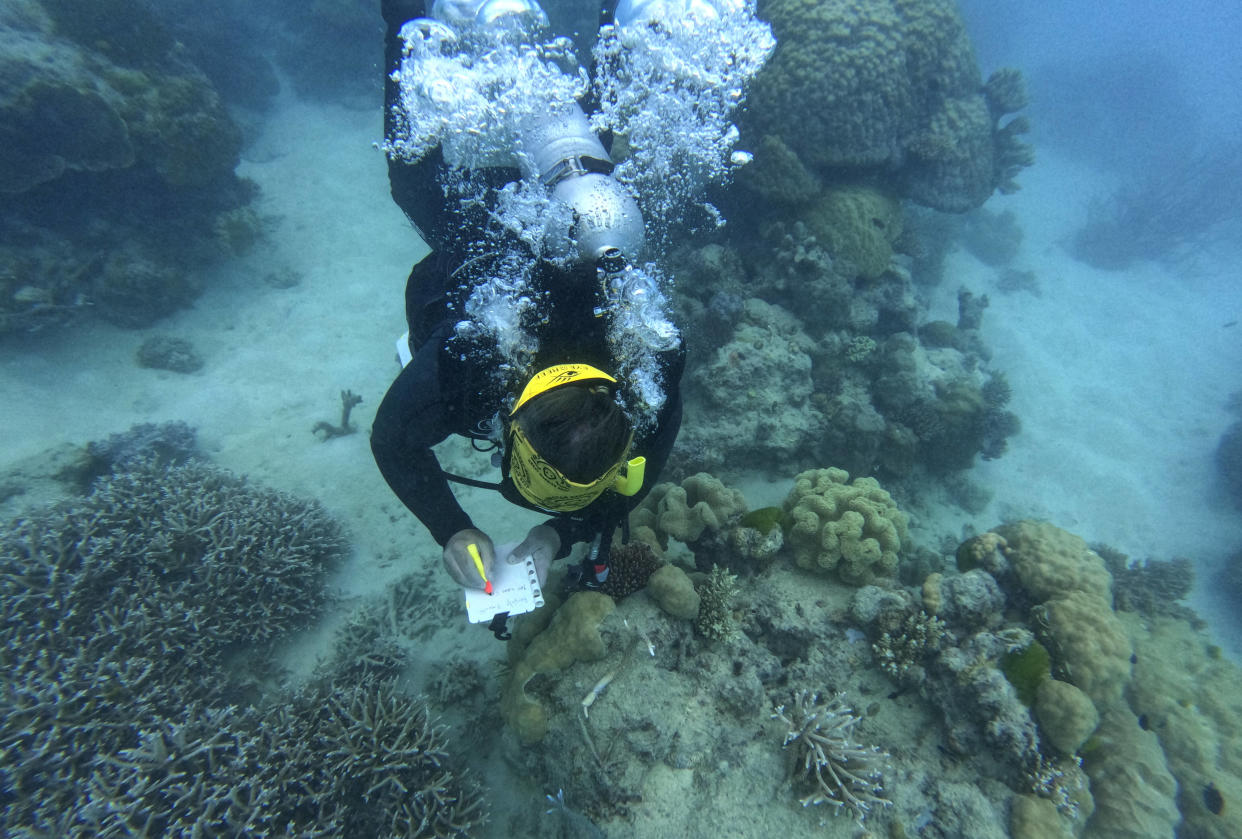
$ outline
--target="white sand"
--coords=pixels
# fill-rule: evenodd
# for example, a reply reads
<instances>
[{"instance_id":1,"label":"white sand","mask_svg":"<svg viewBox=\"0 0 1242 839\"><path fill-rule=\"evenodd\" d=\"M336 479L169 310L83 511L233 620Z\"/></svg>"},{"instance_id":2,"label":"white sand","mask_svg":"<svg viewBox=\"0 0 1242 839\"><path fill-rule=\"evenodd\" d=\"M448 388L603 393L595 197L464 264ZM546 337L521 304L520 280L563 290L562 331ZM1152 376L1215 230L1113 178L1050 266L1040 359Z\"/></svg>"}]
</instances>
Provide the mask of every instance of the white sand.
<instances>
[{"instance_id":1,"label":"white sand","mask_svg":"<svg viewBox=\"0 0 1242 839\"><path fill-rule=\"evenodd\" d=\"M83 443L140 423L182 419L197 427L202 445L218 463L271 485L319 498L351 528L358 552L339 582L348 594L377 590L416 562L436 562L439 550L383 484L371 458L365 433L321 443L310 431L316 421L339 421L339 391L349 388L365 397L353 417L364 433L396 369L392 344L404 327L402 295L406 273L425 248L389 198L384 157L373 145L381 135L380 110L354 111L287 101L271 120L253 158L240 171L262 184L260 211L273 217L272 235L257 251L217 269L195 307L143 332L93 324L70 335L35 334L25 352L10 352L0 367L6 409L0 467L64 442ZM1092 541L1106 542L1137 559L1187 556L1196 561L1203 584L1227 554L1242 547L1242 517L1225 503L1214 478L1213 451L1230 418L1222 408L1228 393L1242 387L1242 328L1221 328L1242 314L1231 266L1206 259L1193 271L1145 265L1123 272L1099 272L1070 259L1059 243L1081 218L1092 180L1044 154L1035 168L1022 173L1023 192L988 204L1017 212L1026 237L1018 266L1036 271L1043 295L996 293L995 271L962 254L953 254L931 316L955 319L958 285L991 295L983 326L995 368L1007 372L1024 429L1002 459L978 465L972 477L996 493L992 507L969 522L984 530L1004 517L1041 516ZM134 362L134 350L151 333L174 333L191 339L208 361L202 372L186 375L141 369ZM484 493L469 493L467 507L500 540L515 538L533 521ZM293 289L272 288L261 279L270 272L291 269L303 278ZM1205 594L1194 604L1219 621L1223 605ZM956 532L966 520L959 512L945 511L940 527Z\"/></svg>"}]
</instances>

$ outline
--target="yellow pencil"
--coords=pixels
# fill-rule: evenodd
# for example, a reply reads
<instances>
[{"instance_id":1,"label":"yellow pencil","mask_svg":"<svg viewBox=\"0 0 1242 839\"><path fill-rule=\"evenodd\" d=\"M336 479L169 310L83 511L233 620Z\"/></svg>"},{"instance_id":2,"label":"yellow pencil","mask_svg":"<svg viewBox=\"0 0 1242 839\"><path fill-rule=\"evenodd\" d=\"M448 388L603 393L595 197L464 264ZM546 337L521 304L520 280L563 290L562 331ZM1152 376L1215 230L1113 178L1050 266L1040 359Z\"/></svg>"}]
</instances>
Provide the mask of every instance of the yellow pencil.
<instances>
[{"instance_id":1,"label":"yellow pencil","mask_svg":"<svg viewBox=\"0 0 1242 839\"><path fill-rule=\"evenodd\" d=\"M486 594L490 595L494 592L492 584L487 578L479 550L476 544L470 543L467 547L468 552L473 560L478 573L485 583L484 590Z\"/></svg>"}]
</instances>

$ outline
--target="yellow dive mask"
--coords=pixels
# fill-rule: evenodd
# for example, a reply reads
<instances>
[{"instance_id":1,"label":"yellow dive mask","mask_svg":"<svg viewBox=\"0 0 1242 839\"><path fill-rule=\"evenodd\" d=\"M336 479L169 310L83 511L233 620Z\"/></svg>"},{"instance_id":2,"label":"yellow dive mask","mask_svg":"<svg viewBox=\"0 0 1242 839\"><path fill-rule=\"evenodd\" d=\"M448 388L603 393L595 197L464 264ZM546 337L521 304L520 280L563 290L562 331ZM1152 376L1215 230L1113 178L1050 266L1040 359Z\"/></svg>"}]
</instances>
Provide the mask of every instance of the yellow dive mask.
<instances>
[{"instance_id":1,"label":"yellow dive mask","mask_svg":"<svg viewBox=\"0 0 1242 839\"><path fill-rule=\"evenodd\" d=\"M584 508L610 488L625 496L633 496L642 486L645 470L645 457L627 458L632 440L628 441L619 460L600 477L589 483L573 482L538 454L516 423L511 422L509 438L509 476L520 493L526 500L543 509L556 512L570 512ZM584 364L560 364L540 371L528 382L510 413L511 419L521 407L537 395L566 384L594 381L616 383L614 378L592 366Z\"/></svg>"}]
</instances>

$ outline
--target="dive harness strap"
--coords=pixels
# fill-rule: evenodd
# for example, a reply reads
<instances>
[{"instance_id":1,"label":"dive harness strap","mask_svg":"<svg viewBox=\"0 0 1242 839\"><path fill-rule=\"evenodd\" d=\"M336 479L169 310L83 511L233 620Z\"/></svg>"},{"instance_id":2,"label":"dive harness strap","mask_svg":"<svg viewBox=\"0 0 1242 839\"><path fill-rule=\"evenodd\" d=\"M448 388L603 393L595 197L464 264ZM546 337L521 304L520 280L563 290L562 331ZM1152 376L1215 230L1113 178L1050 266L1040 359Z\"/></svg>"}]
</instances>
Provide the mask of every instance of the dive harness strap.
<instances>
[{"instance_id":1,"label":"dive harness strap","mask_svg":"<svg viewBox=\"0 0 1242 839\"><path fill-rule=\"evenodd\" d=\"M546 187L550 188L570 177L579 176L587 174L599 174L610 175L615 168L614 164L610 161L584 155L575 155L558 161L541 176L541 180Z\"/></svg>"}]
</instances>

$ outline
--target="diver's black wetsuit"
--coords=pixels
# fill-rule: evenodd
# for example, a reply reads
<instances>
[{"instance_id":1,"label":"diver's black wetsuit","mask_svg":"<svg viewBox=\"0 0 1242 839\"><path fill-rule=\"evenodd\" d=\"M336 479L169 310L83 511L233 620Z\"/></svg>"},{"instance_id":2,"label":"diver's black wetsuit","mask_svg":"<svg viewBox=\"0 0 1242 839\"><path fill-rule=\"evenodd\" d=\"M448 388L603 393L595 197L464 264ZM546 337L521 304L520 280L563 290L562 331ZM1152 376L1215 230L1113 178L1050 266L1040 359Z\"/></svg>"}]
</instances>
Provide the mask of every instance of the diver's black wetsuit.
<instances>
[{"instance_id":1,"label":"diver's black wetsuit","mask_svg":"<svg viewBox=\"0 0 1242 839\"><path fill-rule=\"evenodd\" d=\"M490 224L484 211L468 215L448 205L438 176L446 167L438 150L415 165L389 158L392 195L434 250L413 268L406 285L406 307L413 357L388 390L374 421L371 443L376 462L393 491L443 546L455 532L475 526L457 501L431 447L453 434L477 438L480 427L501 409L505 395L518 392L523 382L506 382L495 374L500 362L492 350L456 336L454 325L463 318L459 307L473 277L485 277L506 235ZM593 316L599 282L593 265L567 271L541 261L530 285L541 292L538 305L541 322L530 329L540 344L532 370L567 362L585 363L607 371L617 369L605 341L605 319ZM659 357L666 400L651 431L635 440L631 455L647 457L645 485L637 495L626 498L609 491L580 512L556 515L549 523L560 534L562 557L577 543L604 534L599 562L605 562L612 530L643 497L662 471L679 429L681 417L680 381L684 366L684 346L680 345ZM424 15L422 0L383 0L383 11L387 27L387 65L390 72L400 59L399 28L406 20ZM474 173L495 189L520 178L518 170L497 168ZM533 509L506 477L499 486L508 501ZM386 118L390 130L397 85L387 81ZM473 236L461 236L461 230L477 231Z\"/></svg>"}]
</instances>

